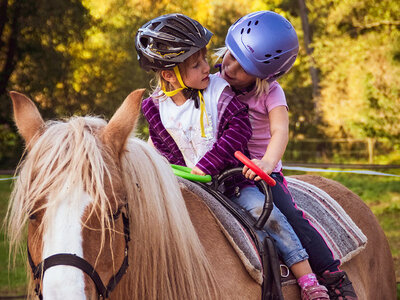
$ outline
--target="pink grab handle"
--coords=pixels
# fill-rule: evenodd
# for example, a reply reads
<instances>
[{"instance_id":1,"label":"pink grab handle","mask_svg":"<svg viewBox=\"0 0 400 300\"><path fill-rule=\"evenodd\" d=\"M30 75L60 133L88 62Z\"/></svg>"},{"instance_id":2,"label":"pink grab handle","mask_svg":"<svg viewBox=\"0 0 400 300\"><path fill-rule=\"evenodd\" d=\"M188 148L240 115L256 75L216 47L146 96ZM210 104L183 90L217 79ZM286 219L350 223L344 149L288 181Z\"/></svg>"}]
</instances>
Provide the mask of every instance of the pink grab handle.
<instances>
[{"instance_id":1,"label":"pink grab handle","mask_svg":"<svg viewBox=\"0 0 400 300\"><path fill-rule=\"evenodd\" d=\"M241 152L240 151L236 151L234 154L236 158L253 171L270 186L274 186L276 185L276 181L272 178L256 165Z\"/></svg>"}]
</instances>

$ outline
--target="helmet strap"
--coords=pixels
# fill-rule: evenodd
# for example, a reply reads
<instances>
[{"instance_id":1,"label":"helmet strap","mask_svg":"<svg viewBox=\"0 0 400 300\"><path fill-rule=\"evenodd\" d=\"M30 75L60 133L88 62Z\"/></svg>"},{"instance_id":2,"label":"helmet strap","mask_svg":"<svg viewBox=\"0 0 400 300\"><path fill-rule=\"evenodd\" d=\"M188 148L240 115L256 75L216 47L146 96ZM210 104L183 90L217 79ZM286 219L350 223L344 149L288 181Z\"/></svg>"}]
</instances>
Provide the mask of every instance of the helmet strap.
<instances>
[{"instance_id":1,"label":"helmet strap","mask_svg":"<svg viewBox=\"0 0 400 300\"><path fill-rule=\"evenodd\" d=\"M181 87L172 91L166 91L164 83L162 83L162 87L161 88L164 93L167 97L171 97L175 95L185 89L191 89L186 86L183 81L179 70L178 66L175 66L173 69L179 83L180 83ZM198 97L200 104L200 122L201 136L206 138L205 134L204 125L203 119L204 121L204 114L206 117L207 125L209 122L207 114L205 108L205 103L204 98L201 91L197 90ZM197 101L196 99L193 100Z\"/></svg>"},{"instance_id":2,"label":"helmet strap","mask_svg":"<svg viewBox=\"0 0 400 300\"><path fill-rule=\"evenodd\" d=\"M181 87L172 91L166 91L164 83L162 85L162 90L166 96L170 97L174 96L181 91L185 89L187 89L187 87L184 83L180 74L180 72L178 66L175 66L173 69L174 72Z\"/></svg>"}]
</instances>

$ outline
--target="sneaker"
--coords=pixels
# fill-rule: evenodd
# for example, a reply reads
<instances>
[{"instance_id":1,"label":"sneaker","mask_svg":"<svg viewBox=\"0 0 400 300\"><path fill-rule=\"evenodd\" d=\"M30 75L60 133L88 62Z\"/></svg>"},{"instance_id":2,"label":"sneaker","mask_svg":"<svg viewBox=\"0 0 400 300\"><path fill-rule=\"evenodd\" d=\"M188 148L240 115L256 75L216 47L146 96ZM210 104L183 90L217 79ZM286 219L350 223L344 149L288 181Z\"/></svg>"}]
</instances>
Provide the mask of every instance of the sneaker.
<instances>
[{"instance_id":1,"label":"sneaker","mask_svg":"<svg viewBox=\"0 0 400 300\"><path fill-rule=\"evenodd\" d=\"M301 290L301 299L304 300L328 300L330 299L325 286L321 285L314 285L316 286L312 286L306 287L307 288Z\"/></svg>"},{"instance_id":2,"label":"sneaker","mask_svg":"<svg viewBox=\"0 0 400 300\"><path fill-rule=\"evenodd\" d=\"M330 299L337 300L358 300L357 296L351 282L348 278L347 274L343 271L339 271L335 272L326 271L318 278L321 284L325 286L328 290L328 292Z\"/></svg>"}]
</instances>

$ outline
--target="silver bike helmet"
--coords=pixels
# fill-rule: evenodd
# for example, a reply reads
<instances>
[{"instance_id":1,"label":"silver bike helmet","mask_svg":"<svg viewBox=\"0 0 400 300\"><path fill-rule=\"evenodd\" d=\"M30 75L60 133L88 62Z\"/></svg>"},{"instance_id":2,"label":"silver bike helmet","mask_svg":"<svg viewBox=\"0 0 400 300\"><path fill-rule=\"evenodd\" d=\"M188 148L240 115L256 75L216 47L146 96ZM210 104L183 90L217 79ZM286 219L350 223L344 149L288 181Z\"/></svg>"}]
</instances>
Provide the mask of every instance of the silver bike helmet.
<instances>
[{"instance_id":1,"label":"silver bike helmet","mask_svg":"<svg viewBox=\"0 0 400 300\"><path fill-rule=\"evenodd\" d=\"M139 65L146 70L156 70L172 68L186 59L207 45L212 35L212 33L198 22L182 14L169 14L158 17L144 24L138 31L135 38L135 45L138 55Z\"/></svg>"}]
</instances>

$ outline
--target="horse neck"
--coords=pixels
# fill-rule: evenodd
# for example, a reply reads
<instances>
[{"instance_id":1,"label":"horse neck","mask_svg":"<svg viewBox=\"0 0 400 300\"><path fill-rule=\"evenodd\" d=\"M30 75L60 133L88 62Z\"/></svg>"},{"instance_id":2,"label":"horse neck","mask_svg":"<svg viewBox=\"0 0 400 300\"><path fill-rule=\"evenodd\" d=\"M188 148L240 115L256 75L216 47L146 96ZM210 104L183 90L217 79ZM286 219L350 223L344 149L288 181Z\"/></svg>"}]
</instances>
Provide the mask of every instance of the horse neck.
<instances>
[{"instance_id":1,"label":"horse neck","mask_svg":"<svg viewBox=\"0 0 400 300\"><path fill-rule=\"evenodd\" d=\"M133 299L214 299L218 298L214 276L199 239L192 224L176 179L169 166L164 159L145 143L137 140L128 142L128 151L123 159L123 167L124 181L127 192L130 210L132 241L130 247L130 269L127 275L127 288Z\"/></svg>"}]
</instances>

